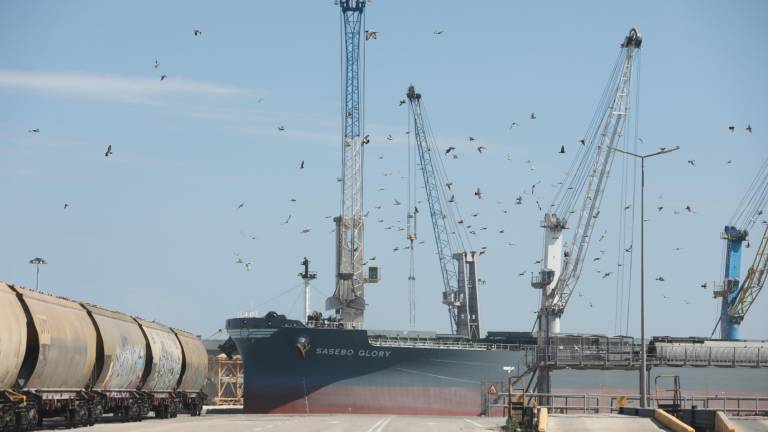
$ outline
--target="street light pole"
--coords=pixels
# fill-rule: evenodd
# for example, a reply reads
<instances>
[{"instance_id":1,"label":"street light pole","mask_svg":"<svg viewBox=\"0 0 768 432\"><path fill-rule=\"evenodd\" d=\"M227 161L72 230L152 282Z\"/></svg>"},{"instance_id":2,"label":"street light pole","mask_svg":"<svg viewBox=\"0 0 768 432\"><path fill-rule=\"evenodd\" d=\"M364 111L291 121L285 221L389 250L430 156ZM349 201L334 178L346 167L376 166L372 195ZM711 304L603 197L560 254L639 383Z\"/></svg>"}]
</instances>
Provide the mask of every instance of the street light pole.
<instances>
[{"instance_id":1,"label":"street light pole","mask_svg":"<svg viewBox=\"0 0 768 432\"><path fill-rule=\"evenodd\" d=\"M47 264L47 261L44 259L39 257L35 257L28 262L32 264L36 265L36 285L35 287L36 291L39 290L39 273L40 265L43 264Z\"/></svg>"},{"instance_id":2,"label":"street light pole","mask_svg":"<svg viewBox=\"0 0 768 432\"><path fill-rule=\"evenodd\" d=\"M645 321L644 282L645 278L644 265L644 188L645 184L644 179L644 163L646 158L668 153L678 150L681 147L677 146L670 149L662 149L657 152L645 155L640 155L617 148L611 147L613 150L641 159L641 234L640 291L640 313L641 361L639 389L640 395L640 408L646 408L648 404L648 398L647 391L648 387L647 370L647 358L645 336Z\"/></svg>"}]
</instances>

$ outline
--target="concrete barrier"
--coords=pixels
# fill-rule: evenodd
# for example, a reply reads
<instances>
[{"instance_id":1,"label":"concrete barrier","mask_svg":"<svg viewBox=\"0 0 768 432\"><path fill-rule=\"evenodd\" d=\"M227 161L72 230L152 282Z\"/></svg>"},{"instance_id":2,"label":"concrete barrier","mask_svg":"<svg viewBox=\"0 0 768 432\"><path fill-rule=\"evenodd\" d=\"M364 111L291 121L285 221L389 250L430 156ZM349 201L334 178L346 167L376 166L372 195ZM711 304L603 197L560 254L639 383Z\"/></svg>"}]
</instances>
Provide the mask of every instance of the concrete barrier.
<instances>
[{"instance_id":1,"label":"concrete barrier","mask_svg":"<svg viewBox=\"0 0 768 432\"><path fill-rule=\"evenodd\" d=\"M670 414L665 411L660 409L655 410L654 418L663 425L671 430L675 432L695 432L694 428L689 426Z\"/></svg>"},{"instance_id":2,"label":"concrete barrier","mask_svg":"<svg viewBox=\"0 0 768 432\"><path fill-rule=\"evenodd\" d=\"M715 416L715 432L736 432L736 428L732 423L722 411L718 411Z\"/></svg>"},{"instance_id":3,"label":"concrete barrier","mask_svg":"<svg viewBox=\"0 0 768 432\"><path fill-rule=\"evenodd\" d=\"M548 418L548 409L545 407L539 409L538 416L538 421L537 432L546 432L547 430Z\"/></svg>"}]
</instances>

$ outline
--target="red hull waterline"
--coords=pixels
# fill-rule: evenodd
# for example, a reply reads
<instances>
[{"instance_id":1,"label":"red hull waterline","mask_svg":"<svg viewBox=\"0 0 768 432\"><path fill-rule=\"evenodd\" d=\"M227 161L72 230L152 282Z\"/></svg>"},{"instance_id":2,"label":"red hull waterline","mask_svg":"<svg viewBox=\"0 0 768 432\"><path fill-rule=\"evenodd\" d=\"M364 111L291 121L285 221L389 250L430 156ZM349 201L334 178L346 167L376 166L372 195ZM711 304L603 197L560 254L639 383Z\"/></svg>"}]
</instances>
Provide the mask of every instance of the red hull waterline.
<instances>
[{"instance_id":1,"label":"red hull waterline","mask_svg":"<svg viewBox=\"0 0 768 432\"><path fill-rule=\"evenodd\" d=\"M268 401L285 399L285 392L278 389L259 388L258 392L245 398L244 412L256 414L272 413L289 414L333 414L344 413L410 415L456 416L480 416L481 397L479 388L453 387L343 387L333 386L320 389L304 397L276 406Z\"/></svg>"}]
</instances>

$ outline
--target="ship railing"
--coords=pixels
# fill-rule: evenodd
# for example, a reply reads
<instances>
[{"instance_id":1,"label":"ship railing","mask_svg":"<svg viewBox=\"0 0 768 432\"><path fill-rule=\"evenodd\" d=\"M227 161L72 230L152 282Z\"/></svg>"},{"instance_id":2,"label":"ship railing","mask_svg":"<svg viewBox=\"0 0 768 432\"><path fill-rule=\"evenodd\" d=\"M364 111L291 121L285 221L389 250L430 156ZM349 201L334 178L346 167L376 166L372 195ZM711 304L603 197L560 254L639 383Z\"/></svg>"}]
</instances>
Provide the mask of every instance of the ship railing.
<instances>
[{"instance_id":1,"label":"ship railing","mask_svg":"<svg viewBox=\"0 0 768 432\"><path fill-rule=\"evenodd\" d=\"M524 400L526 405L536 401L538 407L547 407L550 413L573 414L618 413L621 407L636 408L640 406L638 395L603 394L582 394L574 393L570 394L552 393L524 393L520 390L513 389L512 394L513 401L519 401ZM696 408L721 411L730 416L768 416L768 397L746 396L684 396L680 400L682 410ZM506 415L508 392L499 382L499 392L486 398L487 404L484 411L490 415ZM661 397L649 396L650 408L657 408L670 403L671 399L667 397Z\"/></svg>"},{"instance_id":2,"label":"ship railing","mask_svg":"<svg viewBox=\"0 0 768 432\"><path fill-rule=\"evenodd\" d=\"M360 325L356 323L352 322L332 321L309 321L306 323L306 327L322 329L324 328L331 329L360 329Z\"/></svg>"},{"instance_id":3,"label":"ship railing","mask_svg":"<svg viewBox=\"0 0 768 432\"><path fill-rule=\"evenodd\" d=\"M487 351L492 351L496 350L505 351L521 351L534 349L534 347L529 345L515 344L502 344L492 343L452 341L443 341L427 339L405 338L379 336L377 337L369 337L369 343L374 346L404 347L415 348L448 349L453 349Z\"/></svg>"}]
</instances>

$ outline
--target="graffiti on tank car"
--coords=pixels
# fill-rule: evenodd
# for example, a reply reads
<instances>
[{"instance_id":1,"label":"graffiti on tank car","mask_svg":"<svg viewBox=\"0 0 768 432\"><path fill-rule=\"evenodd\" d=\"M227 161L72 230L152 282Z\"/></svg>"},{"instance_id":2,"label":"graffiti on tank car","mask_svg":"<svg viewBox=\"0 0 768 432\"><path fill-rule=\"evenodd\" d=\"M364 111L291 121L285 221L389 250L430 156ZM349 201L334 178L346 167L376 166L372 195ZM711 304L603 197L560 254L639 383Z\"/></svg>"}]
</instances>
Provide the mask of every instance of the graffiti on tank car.
<instances>
[{"instance_id":1,"label":"graffiti on tank car","mask_svg":"<svg viewBox=\"0 0 768 432\"><path fill-rule=\"evenodd\" d=\"M165 334L156 334L152 336L156 343L151 345L160 347L159 353L154 353L153 362L155 366L155 375L156 379L155 384L156 388L161 389L167 389L173 387L178 379L178 375L181 369L181 359L180 352L177 345L170 342L170 336Z\"/></svg>"},{"instance_id":2,"label":"graffiti on tank car","mask_svg":"<svg viewBox=\"0 0 768 432\"><path fill-rule=\"evenodd\" d=\"M143 370L145 359L145 349L143 345L133 345L124 334L121 338L120 346L115 347L114 356L105 357L105 364L109 364L110 369L104 383L105 387L110 388L112 383L129 388L137 386L141 378L141 371Z\"/></svg>"}]
</instances>

